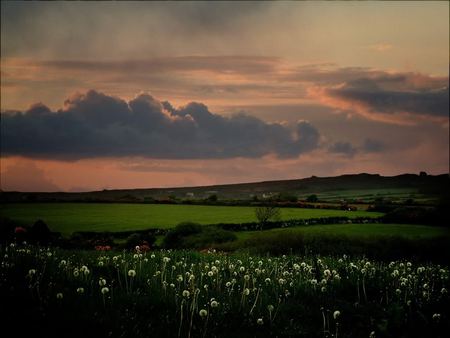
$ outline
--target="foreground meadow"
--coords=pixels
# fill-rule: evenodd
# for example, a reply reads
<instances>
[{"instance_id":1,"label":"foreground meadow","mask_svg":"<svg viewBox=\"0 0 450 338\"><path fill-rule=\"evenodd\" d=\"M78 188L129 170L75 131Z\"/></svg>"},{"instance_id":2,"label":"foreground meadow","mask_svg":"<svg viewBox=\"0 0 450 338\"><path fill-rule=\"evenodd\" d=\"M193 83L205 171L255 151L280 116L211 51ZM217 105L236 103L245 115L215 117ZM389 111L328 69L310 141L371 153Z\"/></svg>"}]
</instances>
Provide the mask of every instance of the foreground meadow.
<instances>
[{"instance_id":1,"label":"foreground meadow","mask_svg":"<svg viewBox=\"0 0 450 338\"><path fill-rule=\"evenodd\" d=\"M412 262L405 260L384 262L345 256L307 256L255 257L244 254L234 255L188 251L168 251L144 252L138 248L133 252L110 252L66 251L48 248L12 244L1 247L0 287L3 327L20 336L27 334L35 336L158 337L289 337L445 337L449 330L449 270L447 266Z\"/></svg>"}]
</instances>

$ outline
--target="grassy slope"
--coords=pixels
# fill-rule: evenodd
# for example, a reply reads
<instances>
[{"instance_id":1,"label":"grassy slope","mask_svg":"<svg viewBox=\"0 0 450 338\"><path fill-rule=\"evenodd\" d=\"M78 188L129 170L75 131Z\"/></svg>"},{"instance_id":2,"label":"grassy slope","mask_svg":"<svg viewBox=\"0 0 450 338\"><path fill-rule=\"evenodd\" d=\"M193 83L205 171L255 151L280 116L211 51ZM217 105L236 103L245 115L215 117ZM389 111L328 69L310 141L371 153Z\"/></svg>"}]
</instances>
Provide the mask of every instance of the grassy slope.
<instances>
[{"instance_id":1,"label":"grassy slope","mask_svg":"<svg viewBox=\"0 0 450 338\"><path fill-rule=\"evenodd\" d=\"M58 231L68 235L74 231L114 231L135 230L149 228L170 228L183 221L191 221L203 224L226 223L239 223L256 221L253 207L198 206L194 205L164 205L142 204L106 204L58 203L46 203L42 204L5 204L0 206L0 215L16 220L26 225L30 224L39 219L44 220L53 231ZM322 210L290 208L282 208L282 219L294 219L338 216L359 217L377 217L383 215L379 213L360 211Z\"/></svg>"},{"instance_id":2,"label":"grassy slope","mask_svg":"<svg viewBox=\"0 0 450 338\"><path fill-rule=\"evenodd\" d=\"M441 236L450 236L450 229L443 227L433 227L422 225L396 224L333 224L329 225L323 225L305 226L281 229L275 229L258 232L249 231L236 233L238 237L238 240L244 240L260 234L266 235L282 233L293 233L302 232L306 234L333 234L351 236L368 236L399 236L412 239L421 238L431 238Z\"/></svg>"}]
</instances>

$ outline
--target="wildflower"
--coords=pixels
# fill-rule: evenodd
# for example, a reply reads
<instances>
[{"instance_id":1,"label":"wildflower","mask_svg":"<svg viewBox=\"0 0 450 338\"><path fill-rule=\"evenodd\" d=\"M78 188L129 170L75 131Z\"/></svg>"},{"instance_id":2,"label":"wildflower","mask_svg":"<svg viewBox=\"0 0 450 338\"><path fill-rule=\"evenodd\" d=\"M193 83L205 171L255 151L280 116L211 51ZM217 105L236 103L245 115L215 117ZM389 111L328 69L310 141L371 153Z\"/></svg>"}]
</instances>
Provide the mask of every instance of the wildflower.
<instances>
[{"instance_id":1,"label":"wildflower","mask_svg":"<svg viewBox=\"0 0 450 338\"><path fill-rule=\"evenodd\" d=\"M151 254L150 258L153 259L155 258L155 254Z\"/></svg>"},{"instance_id":2,"label":"wildflower","mask_svg":"<svg viewBox=\"0 0 450 338\"><path fill-rule=\"evenodd\" d=\"M182 293L182 296L186 298L188 298L190 296L190 292L188 290L184 290Z\"/></svg>"},{"instance_id":3,"label":"wildflower","mask_svg":"<svg viewBox=\"0 0 450 338\"><path fill-rule=\"evenodd\" d=\"M369 338L375 338L376 336L375 335L375 331L371 331L370 335L369 333Z\"/></svg>"},{"instance_id":4,"label":"wildflower","mask_svg":"<svg viewBox=\"0 0 450 338\"><path fill-rule=\"evenodd\" d=\"M437 322L439 322L441 317L442 316L438 313L436 313L432 315L432 319Z\"/></svg>"},{"instance_id":5,"label":"wildflower","mask_svg":"<svg viewBox=\"0 0 450 338\"><path fill-rule=\"evenodd\" d=\"M250 294L250 290L247 288L245 288L243 292L244 294L244 295L248 296Z\"/></svg>"},{"instance_id":6,"label":"wildflower","mask_svg":"<svg viewBox=\"0 0 450 338\"><path fill-rule=\"evenodd\" d=\"M212 303L210 304L212 308L217 308L219 304L217 301L214 300L210 302Z\"/></svg>"},{"instance_id":7,"label":"wildflower","mask_svg":"<svg viewBox=\"0 0 450 338\"><path fill-rule=\"evenodd\" d=\"M75 276L73 277L78 277L79 276L79 272L78 269L74 269L73 275Z\"/></svg>"},{"instance_id":8,"label":"wildflower","mask_svg":"<svg viewBox=\"0 0 450 338\"><path fill-rule=\"evenodd\" d=\"M442 288L441 290L441 294L444 295L448 293L447 289L446 288Z\"/></svg>"},{"instance_id":9,"label":"wildflower","mask_svg":"<svg viewBox=\"0 0 450 338\"><path fill-rule=\"evenodd\" d=\"M177 277L177 281L180 282L184 281L183 280L183 279L182 275L178 275Z\"/></svg>"},{"instance_id":10,"label":"wildflower","mask_svg":"<svg viewBox=\"0 0 450 338\"><path fill-rule=\"evenodd\" d=\"M101 289L101 293L105 295L105 294L109 293L109 288L108 287L104 287Z\"/></svg>"},{"instance_id":11,"label":"wildflower","mask_svg":"<svg viewBox=\"0 0 450 338\"><path fill-rule=\"evenodd\" d=\"M270 305L267 306L268 311L271 312L274 310L274 306L270 304Z\"/></svg>"},{"instance_id":12,"label":"wildflower","mask_svg":"<svg viewBox=\"0 0 450 338\"><path fill-rule=\"evenodd\" d=\"M60 300L63 299L63 293L57 293L56 296L56 298Z\"/></svg>"},{"instance_id":13,"label":"wildflower","mask_svg":"<svg viewBox=\"0 0 450 338\"><path fill-rule=\"evenodd\" d=\"M286 283L286 280L282 278L280 278L278 282L279 282L280 285L282 285Z\"/></svg>"},{"instance_id":14,"label":"wildflower","mask_svg":"<svg viewBox=\"0 0 450 338\"><path fill-rule=\"evenodd\" d=\"M324 292L322 293L326 292L327 289L324 285L321 289L321 292Z\"/></svg>"},{"instance_id":15,"label":"wildflower","mask_svg":"<svg viewBox=\"0 0 450 338\"><path fill-rule=\"evenodd\" d=\"M334 310L333 317L336 321L339 317L341 313L339 312L341 311L336 310L335 312Z\"/></svg>"},{"instance_id":16,"label":"wildflower","mask_svg":"<svg viewBox=\"0 0 450 338\"><path fill-rule=\"evenodd\" d=\"M263 319L264 318L258 318L257 321L258 326L259 325L263 325L264 324Z\"/></svg>"},{"instance_id":17,"label":"wildflower","mask_svg":"<svg viewBox=\"0 0 450 338\"><path fill-rule=\"evenodd\" d=\"M98 264L99 267L103 267L104 266L104 262L103 261L99 261Z\"/></svg>"},{"instance_id":18,"label":"wildflower","mask_svg":"<svg viewBox=\"0 0 450 338\"><path fill-rule=\"evenodd\" d=\"M86 268L84 271L84 275L87 275L85 276L89 275L90 271L90 270Z\"/></svg>"},{"instance_id":19,"label":"wildflower","mask_svg":"<svg viewBox=\"0 0 450 338\"><path fill-rule=\"evenodd\" d=\"M34 269L30 269L28 273L28 274L30 277L34 275L35 273L36 275L36 270Z\"/></svg>"},{"instance_id":20,"label":"wildflower","mask_svg":"<svg viewBox=\"0 0 450 338\"><path fill-rule=\"evenodd\" d=\"M172 283L168 285L172 288L175 288L175 284Z\"/></svg>"},{"instance_id":21,"label":"wildflower","mask_svg":"<svg viewBox=\"0 0 450 338\"><path fill-rule=\"evenodd\" d=\"M208 274L209 277L212 277L214 275L213 271L209 271Z\"/></svg>"},{"instance_id":22,"label":"wildflower","mask_svg":"<svg viewBox=\"0 0 450 338\"><path fill-rule=\"evenodd\" d=\"M231 286L231 282L226 282L225 286L227 287L227 288Z\"/></svg>"},{"instance_id":23,"label":"wildflower","mask_svg":"<svg viewBox=\"0 0 450 338\"><path fill-rule=\"evenodd\" d=\"M128 276L131 277L135 277L136 275L136 271L131 269L131 270L128 271Z\"/></svg>"},{"instance_id":24,"label":"wildflower","mask_svg":"<svg viewBox=\"0 0 450 338\"><path fill-rule=\"evenodd\" d=\"M243 267L240 267L240 272L244 272L245 271L245 267L241 266Z\"/></svg>"},{"instance_id":25,"label":"wildflower","mask_svg":"<svg viewBox=\"0 0 450 338\"><path fill-rule=\"evenodd\" d=\"M200 317L204 318L205 317L206 317L208 313L207 310L203 309L202 308L199 312Z\"/></svg>"},{"instance_id":26,"label":"wildflower","mask_svg":"<svg viewBox=\"0 0 450 338\"><path fill-rule=\"evenodd\" d=\"M77 288L76 292L79 294L83 294L84 292L84 288L82 287L78 287L80 288Z\"/></svg>"},{"instance_id":27,"label":"wildflower","mask_svg":"<svg viewBox=\"0 0 450 338\"><path fill-rule=\"evenodd\" d=\"M268 284L272 281L271 280L270 278L266 278L265 281L266 284Z\"/></svg>"},{"instance_id":28,"label":"wildflower","mask_svg":"<svg viewBox=\"0 0 450 338\"><path fill-rule=\"evenodd\" d=\"M67 260L61 260L60 265L61 266L65 266L67 262L65 261Z\"/></svg>"},{"instance_id":29,"label":"wildflower","mask_svg":"<svg viewBox=\"0 0 450 338\"><path fill-rule=\"evenodd\" d=\"M244 275L244 280L247 281L251 278L250 277L249 275Z\"/></svg>"},{"instance_id":30,"label":"wildflower","mask_svg":"<svg viewBox=\"0 0 450 338\"><path fill-rule=\"evenodd\" d=\"M106 284L106 280L104 278L100 278L98 284L99 282L99 286L105 286Z\"/></svg>"},{"instance_id":31,"label":"wildflower","mask_svg":"<svg viewBox=\"0 0 450 338\"><path fill-rule=\"evenodd\" d=\"M401 290L400 289L396 289L395 293L396 292L399 296L401 294Z\"/></svg>"},{"instance_id":32,"label":"wildflower","mask_svg":"<svg viewBox=\"0 0 450 338\"><path fill-rule=\"evenodd\" d=\"M170 258L168 257L163 257L163 262L166 263L170 262Z\"/></svg>"}]
</instances>

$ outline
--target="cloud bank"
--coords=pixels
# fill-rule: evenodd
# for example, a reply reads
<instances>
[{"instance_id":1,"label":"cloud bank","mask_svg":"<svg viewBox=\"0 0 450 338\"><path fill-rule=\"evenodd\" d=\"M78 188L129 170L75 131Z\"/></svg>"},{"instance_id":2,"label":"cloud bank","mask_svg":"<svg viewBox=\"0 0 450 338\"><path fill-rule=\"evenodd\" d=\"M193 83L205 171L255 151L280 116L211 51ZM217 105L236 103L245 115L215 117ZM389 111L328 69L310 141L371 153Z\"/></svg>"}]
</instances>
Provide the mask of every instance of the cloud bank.
<instances>
[{"instance_id":1,"label":"cloud bank","mask_svg":"<svg viewBox=\"0 0 450 338\"><path fill-rule=\"evenodd\" d=\"M240 157L251 158L274 154L280 158L292 158L318 148L320 135L317 129L307 121L300 121L295 125L291 126L275 123L267 123L257 118L242 114L226 117L211 113L204 104L193 102L181 108L173 108L169 102L161 102L147 94L141 94L128 102L122 99L92 90L85 93L77 93L65 100L63 109L54 112L42 103L35 104L23 112L2 112L1 135L1 146L2 156L22 155L27 157L75 160L86 158L137 156L166 159L214 159Z\"/></svg>"}]
</instances>

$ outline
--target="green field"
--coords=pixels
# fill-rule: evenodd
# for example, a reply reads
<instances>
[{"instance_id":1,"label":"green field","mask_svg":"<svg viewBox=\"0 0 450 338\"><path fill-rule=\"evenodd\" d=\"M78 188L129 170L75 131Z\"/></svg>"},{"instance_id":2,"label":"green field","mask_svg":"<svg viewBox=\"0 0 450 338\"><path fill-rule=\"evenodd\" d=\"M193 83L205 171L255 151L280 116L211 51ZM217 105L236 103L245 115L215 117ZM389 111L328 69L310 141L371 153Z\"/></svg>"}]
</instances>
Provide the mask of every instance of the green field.
<instances>
[{"instance_id":1,"label":"green field","mask_svg":"<svg viewBox=\"0 0 450 338\"><path fill-rule=\"evenodd\" d=\"M294 228L275 229L257 232L253 231L236 232L239 240L244 240L254 236L284 233L296 233L301 232L306 234L325 235L329 234L351 236L365 237L380 236L398 236L410 239L426 238L430 238L450 235L450 229L443 227L434 227L423 225L397 224L373 224L335 224L293 227Z\"/></svg>"},{"instance_id":2,"label":"green field","mask_svg":"<svg viewBox=\"0 0 450 338\"><path fill-rule=\"evenodd\" d=\"M0 211L0 216L10 218L26 225L30 225L38 219L44 220L49 226L52 231L57 231L66 235L76 231L117 231L136 230L150 228L170 228L183 221L190 221L202 224L233 223L240 223L256 221L253 207L204 206L194 205L167 205L145 204L55 203L34 204L2 204ZM282 220L340 216L355 217L380 217L381 213L358 211L326 210L291 208L282 208L281 215Z\"/></svg>"}]
</instances>

